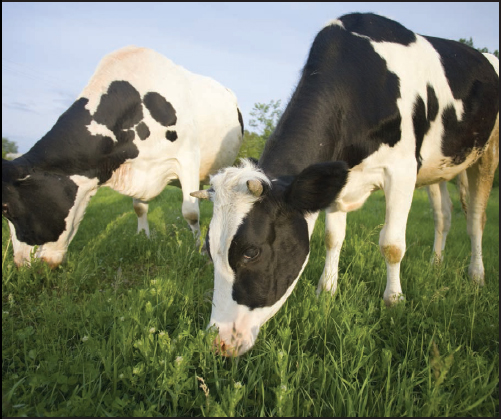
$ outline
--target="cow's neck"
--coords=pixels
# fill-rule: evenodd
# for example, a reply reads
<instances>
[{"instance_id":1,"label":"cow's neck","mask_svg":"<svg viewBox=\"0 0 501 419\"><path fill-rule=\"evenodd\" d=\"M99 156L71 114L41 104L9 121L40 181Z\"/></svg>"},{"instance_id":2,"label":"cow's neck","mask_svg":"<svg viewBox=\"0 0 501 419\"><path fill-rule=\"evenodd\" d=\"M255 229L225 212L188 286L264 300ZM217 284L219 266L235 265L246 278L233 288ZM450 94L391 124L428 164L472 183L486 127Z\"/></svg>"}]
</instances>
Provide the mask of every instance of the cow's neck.
<instances>
[{"instance_id":1,"label":"cow's neck","mask_svg":"<svg viewBox=\"0 0 501 419\"><path fill-rule=\"evenodd\" d=\"M339 112L334 109L328 109L328 117L323 116L327 115L325 103L315 98L305 101L301 98L310 96L302 93L310 88L304 74L297 89L279 121L275 130L266 143L263 153L259 160L259 165L269 177L274 178L281 176L294 176L310 165L321 162L335 160L337 142L334 137L333 128L336 124L333 120Z\"/></svg>"}]
</instances>

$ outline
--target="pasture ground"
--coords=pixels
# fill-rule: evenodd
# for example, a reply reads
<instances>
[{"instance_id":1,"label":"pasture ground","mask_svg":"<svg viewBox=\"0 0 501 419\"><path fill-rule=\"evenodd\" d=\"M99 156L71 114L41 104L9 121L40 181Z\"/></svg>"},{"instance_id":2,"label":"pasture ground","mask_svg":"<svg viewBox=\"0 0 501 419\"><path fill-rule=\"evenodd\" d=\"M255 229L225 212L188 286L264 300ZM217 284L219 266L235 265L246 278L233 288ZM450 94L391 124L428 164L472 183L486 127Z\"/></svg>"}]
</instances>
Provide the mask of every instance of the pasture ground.
<instances>
[{"instance_id":1,"label":"pasture ground","mask_svg":"<svg viewBox=\"0 0 501 419\"><path fill-rule=\"evenodd\" d=\"M388 310L382 300L386 280L385 265L377 244L384 217L384 195L377 191L359 211L349 214L346 240L341 254L339 287L334 297L324 294L317 298L314 291L324 265L323 221L321 216L314 232L310 261L292 295L278 313L262 329L254 348L238 360L217 357L210 347L215 334L205 330L210 317L213 267L194 247L194 240L180 213L181 191L170 186L150 204L151 239L135 234L137 222L130 199L103 187L92 200L63 266L51 271L38 262L27 268L16 269L13 263L7 224L2 221L2 416L416 416L499 416L499 188L492 190L484 238L485 288L476 287L467 277L470 245L455 186L448 184L454 205L452 230L449 235L443 264L439 267L429 265L433 240L433 218L425 190L416 190L407 230L407 251L400 270L406 302ZM202 223L204 235L212 212L210 203L202 202Z\"/></svg>"}]
</instances>

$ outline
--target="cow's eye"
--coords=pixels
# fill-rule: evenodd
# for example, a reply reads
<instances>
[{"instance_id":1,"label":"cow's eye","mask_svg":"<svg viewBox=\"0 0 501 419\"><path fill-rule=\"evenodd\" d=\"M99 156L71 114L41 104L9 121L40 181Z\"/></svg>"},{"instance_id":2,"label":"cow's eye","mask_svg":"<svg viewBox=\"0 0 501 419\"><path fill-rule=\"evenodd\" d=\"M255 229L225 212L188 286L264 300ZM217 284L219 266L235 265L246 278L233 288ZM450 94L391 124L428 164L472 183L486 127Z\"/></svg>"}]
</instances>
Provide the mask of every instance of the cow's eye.
<instances>
[{"instance_id":1,"label":"cow's eye","mask_svg":"<svg viewBox=\"0 0 501 419\"><path fill-rule=\"evenodd\" d=\"M259 249L252 247L246 250L243 255L244 259L244 262L247 262L256 258L259 254Z\"/></svg>"}]
</instances>

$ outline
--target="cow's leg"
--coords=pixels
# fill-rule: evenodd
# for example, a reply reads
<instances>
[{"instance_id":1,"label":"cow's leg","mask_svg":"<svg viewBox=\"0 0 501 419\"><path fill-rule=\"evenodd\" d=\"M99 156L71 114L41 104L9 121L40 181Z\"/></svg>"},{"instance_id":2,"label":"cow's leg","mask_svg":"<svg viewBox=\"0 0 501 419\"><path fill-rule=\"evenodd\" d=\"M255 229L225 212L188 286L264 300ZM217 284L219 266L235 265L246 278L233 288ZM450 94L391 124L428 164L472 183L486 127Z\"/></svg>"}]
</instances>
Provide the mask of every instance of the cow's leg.
<instances>
[{"instance_id":1,"label":"cow's leg","mask_svg":"<svg viewBox=\"0 0 501 419\"><path fill-rule=\"evenodd\" d=\"M443 252L446 242L446 238L451 226L451 217L452 203L447 188L447 182L439 182L441 183L429 185L427 189L430 203L433 210L435 227L435 233L434 244L431 262L435 264L440 264L443 259Z\"/></svg>"},{"instance_id":2,"label":"cow's leg","mask_svg":"<svg viewBox=\"0 0 501 419\"><path fill-rule=\"evenodd\" d=\"M133 207L136 214L138 218L138 227L137 232L145 231L147 237L150 237L150 233L149 228L147 217L148 209L148 202L133 198Z\"/></svg>"},{"instance_id":3,"label":"cow's leg","mask_svg":"<svg viewBox=\"0 0 501 419\"><path fill-rule=\"evenodd\" d=\"M499 162L499 135L497 130L497 137L491 137L488 146L479 160L467 170L469 195L470 197L468 205L467 218L467 230L471 240L471 259L468 272L473 281L480 285L484 285L485 272L482 257L482 238L486 220L486 215L485 210L492 186L495 171Z\"/></svg>"},{"instance_id":4,"label":"cow's leg","mask_svg":"<svg viewBox=\"0 0 501 419\"><path fill-rule=\"evenodd\" d=\"M413 170L411 161L406 169L388 174L385 178L384 191L385 195L386 207L385 223L380 234L379 244L381 252L386 261L387 273L387 284L384 293L384 302L389 306L404 299L402 292L400 280L400 264L406 249L405 236L407 220L412 201L417 169Z\"/></svg>"},{"instance_id":5,"label":"cow's leg","mask_svg":"<svg viewBox=\"0 0 501 419\"><path fill-rule=\"evenodd\" d=\"M317 288L317 296L323 290L327 291L334 295L337 288L339 258L342 245L345 238L347 212L326 210L325 225L325 235L326 259L324 269Z\"/></svg>"},{"instance_id":6,"label":"cow's leg","mask_svg":"<svg viewBox=\"0 0 501 419\"><path fill-rule=\"evenodd\" d=\"M467 175L466 170L462 172L456 177L456 184L458 189L460 202L461 202L462 209L466 217L467 214L468 204L469 199L468 184L468 179Z\"/></svg>"},{"instance_id":7,"label":"cow's leg","mask_svg":"<svg viewBox=\"0 0 501 419\"><path fill-rule=\"evenodd\" d=\"M196 170L182 170L182 171L179 177L183 196L182 209L182 214L192 231L196 240L196 246L199 247L200 243L200 237L199 210L199 206L197 198L191 196L190 193L200 189L198 164ZM189 164L182 167L189 167L193 164Z\"/></svg>"}]
</instances>

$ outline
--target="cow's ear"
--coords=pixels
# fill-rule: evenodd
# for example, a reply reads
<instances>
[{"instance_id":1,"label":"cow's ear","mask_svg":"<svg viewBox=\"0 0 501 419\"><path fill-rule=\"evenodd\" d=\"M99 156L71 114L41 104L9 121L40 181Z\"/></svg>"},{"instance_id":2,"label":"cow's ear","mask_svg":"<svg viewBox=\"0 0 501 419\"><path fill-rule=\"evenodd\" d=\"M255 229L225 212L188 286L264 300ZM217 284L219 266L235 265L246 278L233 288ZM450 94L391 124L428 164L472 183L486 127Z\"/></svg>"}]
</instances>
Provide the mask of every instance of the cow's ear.
<instances>
[{"instance_id":1,"label":"cow's ear","mask_svg":"<svg viewBox=\"0 0 501 419\"><path fill-rule=\"evenodd\" d=\"M346 185L349 170L347 164L341 161L314 164L307 167L298 175L294 179L285 192L285 198L288 204L298 209L303 212L315 212L326 208L332 204L341 190Z\"/></svg>"}]
</instances>

